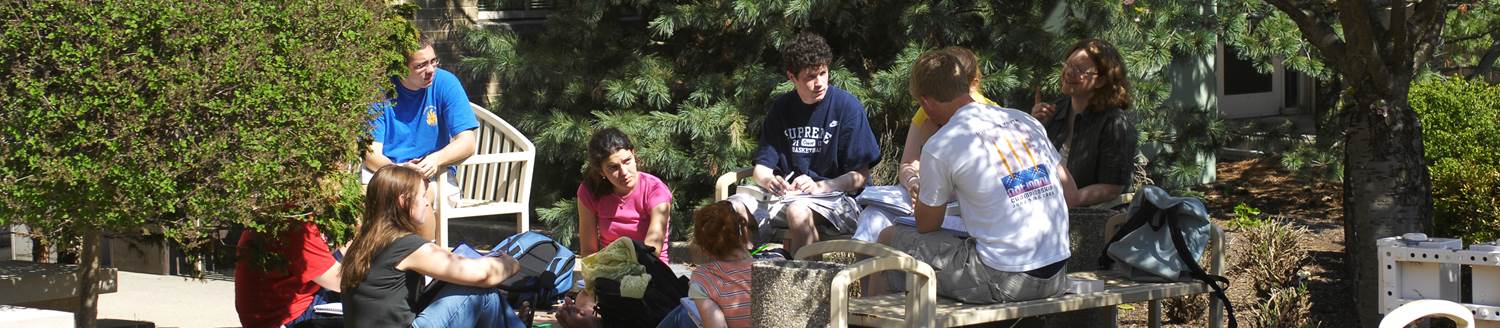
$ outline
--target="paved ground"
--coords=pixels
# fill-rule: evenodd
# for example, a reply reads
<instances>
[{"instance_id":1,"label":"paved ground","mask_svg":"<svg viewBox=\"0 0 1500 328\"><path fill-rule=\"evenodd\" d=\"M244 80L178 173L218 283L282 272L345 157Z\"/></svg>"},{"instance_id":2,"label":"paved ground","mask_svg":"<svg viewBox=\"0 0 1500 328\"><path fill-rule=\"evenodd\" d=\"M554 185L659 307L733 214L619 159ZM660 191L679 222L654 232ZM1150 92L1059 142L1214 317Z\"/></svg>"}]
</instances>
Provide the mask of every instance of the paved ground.
<instances>
[{"instance_id":1,"label":"paved ground","mask_svg":"<svg viewBox=\"0 0 1500 328\"><path fill-rule=\"evenodd\" d=\"M101 295L99 301L99 318L123 321L153 322L156 327L240 327L233 300L234 292L233 282L218 280L197 280L183 277L136 273L120 271L118 275L118 292Z\"/></svg>"},{"instance_id":2,"label":"paved ground","mask_svg":"<svg viewBox=\"0 0 1500 328\"><path fill-rule=\"evenodd\" d=\"M118 274L119 292L100 295L99 319L107 321L100 326L121 327L132 327L142 323L154 323L156 327L240 327L233 303L234 288L232 282L221 280L198 280L183 277L123 272ZM537 313L536 323L553 323L551 313ZM673 269L681 276L691 272L689 268L680 264L673 264Z\"/></svg>"},{"instance_id":3,"label":"paved ground","mask_svg":"<svg viewBox=\"0 0 1500 328\"><path fill-rule=\"evenodd\" d=\"M234 293L233 282L225 279L200 280L177 276L148 274L120 271L118 275L118 292L100 295L99 311L100 327L114 328L131 327L240 327L233 301ZM538 312L534 323L555 323L552 312ZM691 268L686 265L674 263L671 268L682 277L691 273ZM8 245L0 245L0 255L8 256L10 252ZM674 245L686 249L684 245Z\"/></svg>"}]
</instances>

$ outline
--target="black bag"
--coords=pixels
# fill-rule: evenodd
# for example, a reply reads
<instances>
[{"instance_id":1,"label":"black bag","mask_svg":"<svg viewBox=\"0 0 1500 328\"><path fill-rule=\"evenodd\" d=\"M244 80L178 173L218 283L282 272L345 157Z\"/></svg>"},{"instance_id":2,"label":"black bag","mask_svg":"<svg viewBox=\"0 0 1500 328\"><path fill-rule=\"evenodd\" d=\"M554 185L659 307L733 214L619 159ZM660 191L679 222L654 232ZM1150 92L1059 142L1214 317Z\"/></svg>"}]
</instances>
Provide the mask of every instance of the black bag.
<instances>
[{"instance_id":1,"label":"black bag","mask_svg":"<svg viewBox=\"0 0 1500 328\"><path fill-rule=\"evenodd\" d=\"M620 295L620 282L606 278L596 278L593 282L596 295L598 312L605 327L653 327L659 324L666 315L681 304L680 299L688 295L688 278L678 277L667 264L662 263L655 255L656 251L652 248L646 246L640 241L633 241L637 262L645 266L645 270L651 277L643 297L638 299Z\"/></svg>"},{"instance_id":2,"label":"black bag","mask_svg":"<svg viewBox=\"0 0 1500 328\"><path fill-rule=\"evenodd\" d=\"M549 309L574 286L572 271L576 257L574 253L550 237L534 231L529 231L504 239L488 256L503 254L510 255L518 261L520 268L518 272L501 283L498 288L507 291L507 299L512 306L518 309L539 310ZM531 320L529 316L523 316L529 326Z\"/></svg>"},{"instance_id":3,"label":"black bag","mask_svg":"<svg viewBox=\"0 0 1500 328\"><path fill-rule=\"evenodd\" d=\"M1237 327L1232 305L1224 292L1229 283L1228 278L1207 273L1196 260L1204 251L1211 228L1206 210L1199 199L1187 197L1172 197L1157 186L1147 186L1138 192L1128 211L1129 220L1112 235L1105 247L1106 252L1097 259L1101 269L1110 269L1112 265L1119 264L1132 279L1150 282L1198 280L1212 288L1211 297L1218 298L1225 307L1230 328Z\"/></svg>"}]
</instances>

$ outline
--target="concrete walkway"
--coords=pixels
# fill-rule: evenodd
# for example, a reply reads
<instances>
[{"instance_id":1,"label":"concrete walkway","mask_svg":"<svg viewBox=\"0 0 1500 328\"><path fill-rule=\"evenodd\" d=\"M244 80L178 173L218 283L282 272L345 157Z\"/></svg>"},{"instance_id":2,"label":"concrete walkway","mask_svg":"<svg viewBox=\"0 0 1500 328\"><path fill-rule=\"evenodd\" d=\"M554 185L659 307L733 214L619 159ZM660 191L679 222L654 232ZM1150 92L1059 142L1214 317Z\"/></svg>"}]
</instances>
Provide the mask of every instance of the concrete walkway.
<instances>
[{"instance_id":1,"label":"concrete walkway","mask_svg":"<svg viewBox=\"0 0 1500 328\"><path fill-rule=\"evenodd\" d=\"M121 271L118 275L118 292L99 295L99 318L103 321L108 319L154 323L156 327L240 327L234 304L234 287L232 282L217 280L199 280L177 276L156 275Z\"/></svg>"}]
</instances>

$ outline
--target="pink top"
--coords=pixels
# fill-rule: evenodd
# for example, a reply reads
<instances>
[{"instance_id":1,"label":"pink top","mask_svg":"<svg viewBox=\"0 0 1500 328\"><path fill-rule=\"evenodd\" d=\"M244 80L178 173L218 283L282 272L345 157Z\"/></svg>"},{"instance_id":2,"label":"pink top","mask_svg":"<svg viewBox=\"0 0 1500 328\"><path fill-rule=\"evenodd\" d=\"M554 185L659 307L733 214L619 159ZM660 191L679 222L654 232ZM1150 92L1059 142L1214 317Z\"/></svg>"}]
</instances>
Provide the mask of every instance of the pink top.
<instances>
[{"instance_id":1,"label":"pink top","mask_svg":"<svg viewBox=\"0 0 1500 328\"><path fill-rule=\"evenodd\" d=\"M651 209L661 204L672 202L672 195L667 186L658 178L642 171L635 189L623 197L610 193L597 198L581 183L577 190L577 198L580 204L593 212L597 220L595 225L599 239L598 247L602 248L622 236L644 242L650 223ZM659 258L664 263L668 263L667 252L670 228L665 231L662 245L650 245L661 251Z\"/></svg>"}]
</instances>

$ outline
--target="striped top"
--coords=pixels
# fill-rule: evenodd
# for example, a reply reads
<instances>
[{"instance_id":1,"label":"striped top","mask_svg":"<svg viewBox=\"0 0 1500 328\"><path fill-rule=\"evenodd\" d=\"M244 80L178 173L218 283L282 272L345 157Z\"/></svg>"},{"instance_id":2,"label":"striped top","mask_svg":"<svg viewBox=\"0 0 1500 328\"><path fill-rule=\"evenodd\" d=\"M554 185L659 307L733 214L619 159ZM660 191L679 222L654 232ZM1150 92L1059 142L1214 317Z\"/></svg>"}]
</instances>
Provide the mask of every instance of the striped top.
<instances>
[{"instance_id":1,"label":"striped top","mask_svg":"<svg viewBox=\"0 0 1500 328\"><path fill-rule=\"evenodd\" d=\"M751 293L751 259L736 261L716 261L699 266L694 270L691 280L691 290L688 296L693 299L709 299L719 306L724 315L727 325L732 328L750 327L752 306Z\"/></svg>"}]
</instances>

